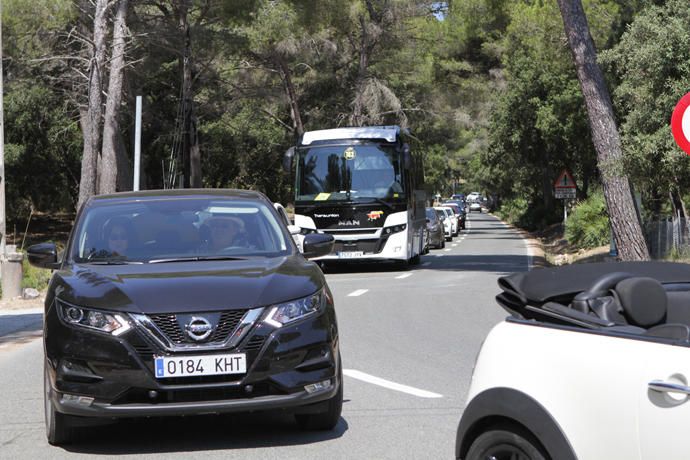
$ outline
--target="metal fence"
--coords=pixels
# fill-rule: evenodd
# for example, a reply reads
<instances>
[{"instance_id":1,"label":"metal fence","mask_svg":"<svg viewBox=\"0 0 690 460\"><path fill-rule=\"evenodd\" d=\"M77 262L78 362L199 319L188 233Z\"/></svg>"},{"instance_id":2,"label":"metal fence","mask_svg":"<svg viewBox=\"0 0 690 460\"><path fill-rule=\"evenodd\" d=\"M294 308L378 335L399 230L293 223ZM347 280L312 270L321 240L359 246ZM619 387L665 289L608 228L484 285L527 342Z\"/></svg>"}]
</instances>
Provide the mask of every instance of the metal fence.
<instances>
[{"instance_id":1,"label":"metal fence","mask_svg":"<svg viewBox=\"0 0 690 460\"><path fill-rule=\"evenodd\" d=\"M646 222L643 226L645 237L650 252L650 256L654 259L661 259L666 258L672 255L681 256L686 256L690 255L690 219L672 218L662 220Z\"/></svg>"}]
</instances>

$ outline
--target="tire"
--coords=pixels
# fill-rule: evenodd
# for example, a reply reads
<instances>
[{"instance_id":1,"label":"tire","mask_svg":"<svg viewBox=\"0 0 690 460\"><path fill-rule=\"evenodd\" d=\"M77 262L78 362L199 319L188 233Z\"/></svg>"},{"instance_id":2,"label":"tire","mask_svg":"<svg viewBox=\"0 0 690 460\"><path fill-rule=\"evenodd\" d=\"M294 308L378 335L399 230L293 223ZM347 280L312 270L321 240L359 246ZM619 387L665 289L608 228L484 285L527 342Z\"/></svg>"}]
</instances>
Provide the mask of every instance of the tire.
<instances>
[{"instance_id":1,"label":"tire","mask_svg":"<svg viewBox=\"0 0 690 460\"><path fill-rule=\"evenodd\" d=\"M343 399L343 384L342 367L340 367L339 374L339 387L337 393L327 403L327 408L324 412L315 414L295 414L295 418L301 429L311 431L325 431L332 430L337 424L341 416Z\"/></svg>"},{"instance_id":2,"label":"tire","mask_svg":"<svg viewBox=\"0 0 690 460\"><path fill-rule=\"evenodd\" d=\"M445 239L444 237L441 241L441 245L440 243L439 247L441 249L445 248Z\"/></svg>"},{"instance_id":3,"label":"tire","mask_svg":"<svg viewBox=\"0 0 690 460\"><path fill-rule=\"evenodd\" d=\"M408 263L412 266L419 265L419 264L421 260L419 253L418 255L414 256L411 258L410 258Z\"/></svg>"},{"instance_id":4,"label":"tire","mask_svg":"<svg viewBox=\"0 0 690 460\"><path fill-rule=\"evenodd\" d=\"M465 457L468 460L482 460L486 459L505 460L513 459L526 460L546 460L550 457L544 453L543 449L535 438L528 431L514 427L509 427L505 429L498 429L487 431L478 436L472 443Z\"/></svg>"},{"instance_id":5,"label":"tire","mask_svg":"<svg viewBox=\"0 0 690 460\"><path fill-rule=\"evenodd\" d=\"M47 364L44 363L44 412L46 429L46 433L49 444L54 445L70 444L74 439L75 435L75 429L72 425L70 416L60 413L56 411L50 399L51 386L50 384Z\"/></svg>"}]
</instances>

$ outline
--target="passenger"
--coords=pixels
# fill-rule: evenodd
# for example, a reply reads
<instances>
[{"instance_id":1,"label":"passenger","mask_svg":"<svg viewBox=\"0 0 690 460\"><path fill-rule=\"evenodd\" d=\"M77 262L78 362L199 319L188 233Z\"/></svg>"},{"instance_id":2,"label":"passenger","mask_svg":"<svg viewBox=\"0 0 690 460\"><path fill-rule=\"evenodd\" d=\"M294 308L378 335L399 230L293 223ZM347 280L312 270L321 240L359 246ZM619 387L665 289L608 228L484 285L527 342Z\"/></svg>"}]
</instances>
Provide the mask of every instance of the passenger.
<instances>
[{"instance_id":1,"label":"passenger","mask_svg":"<svg viewBox=\"0 0 690 460\"><path fill-rule=\"evenodd\" d=\"M121 217L117 217L112 219L106 224L107 248L111 255L118 256L127 256L130 248L134 233L131 223L128 219Z\"/></svg>"},{"instance_id":2,"label":"passenger","mask_svg":"<svg viewBox=\"0 0 690 460\"><path fill-rule=\"evenodd\" d=\"M208 219L207 223L210 229L209 250L213 252L218 252L234 246L242 246L241 239L241 235L244 230L244 224L242 220L236 217L224 216L215 216Z\"/></svg>"}]
</instances>

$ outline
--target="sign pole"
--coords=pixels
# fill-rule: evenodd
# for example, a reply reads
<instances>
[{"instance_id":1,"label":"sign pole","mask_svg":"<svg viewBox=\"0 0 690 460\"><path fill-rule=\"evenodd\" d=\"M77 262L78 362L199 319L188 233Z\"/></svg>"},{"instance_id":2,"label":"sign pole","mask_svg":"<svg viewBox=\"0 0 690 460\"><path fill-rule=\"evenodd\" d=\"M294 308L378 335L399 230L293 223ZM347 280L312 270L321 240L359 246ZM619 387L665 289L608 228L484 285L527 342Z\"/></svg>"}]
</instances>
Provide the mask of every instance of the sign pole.
<instances>
[{"instance_id":1,"label":"sign pole","mask_svg":"<svg viewBox=\"0 0 690 460\"><path fill-rule=\"evenodd\" d=\"M142 96L136 96L135 128L134 162L134 172L133 191L139 191L140 187L140 173L141 131L142 102Z\"/></svg>"}]
</instances>

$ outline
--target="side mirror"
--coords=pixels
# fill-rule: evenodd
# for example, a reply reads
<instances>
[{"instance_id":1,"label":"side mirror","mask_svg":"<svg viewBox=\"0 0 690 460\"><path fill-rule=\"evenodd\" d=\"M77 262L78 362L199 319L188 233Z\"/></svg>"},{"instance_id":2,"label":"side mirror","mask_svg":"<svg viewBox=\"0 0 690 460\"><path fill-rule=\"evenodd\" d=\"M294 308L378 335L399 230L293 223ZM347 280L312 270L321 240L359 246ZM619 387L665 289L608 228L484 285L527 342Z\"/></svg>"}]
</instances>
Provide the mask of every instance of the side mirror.
<instances>
[{"instance_id":1,"label":"side mirror","mask_svg":"<svg viewBox=\"0 0 690 460\"><path fill-rule=\"evenodd\" d=\"M283 169L286 173L290 173L292 172L293 160L295 152L295 148L294 147L290 147L285 153L283 159L283 164L282 162Z\"/></svg>"},{"instance_id":2,"label":"side mirror","mask_svg":"<svg viewBox=\"0 0 690 460\"><path fill-rule=\"evenodd\" d=\"M314 233L306 235L303 244L303 253L304 257L309 259L324 256L332 252L335 240L333 236L328 234Z\"/></svg>"},{"instance_id":3,"label":"side mirror","mask_svg":"<svg viewBox=\"0 0 690 460\"><path fill-rule=\"evenodd\" d=\"M300 234L302 228L296 225L288 225L287 227L291 235L296 235Z\"/></svg>"},{"instance_id":4,"label":"side mirror","mask_svg":"<svg viewBox=\"0 0 690 460\"><path fill-rule=\"evenodd\" d=\"M28 247L27 252L28 260L31 265L41 268L50 269L55 269L59 268L57 249L54 243L41 243Z\"/></svg>"},{"instance_id":5,"label":"side mirror","mask_svg":"<svg viewBox=\"0 0 690 460\"><path fill-rule=\"evenodd\" d=\"M409 144L405 143L406 144L403 144L402 150L404 166L406 169L410 169L412 166L412 159L411 152Z\"/></svg>"}]
</instances>

